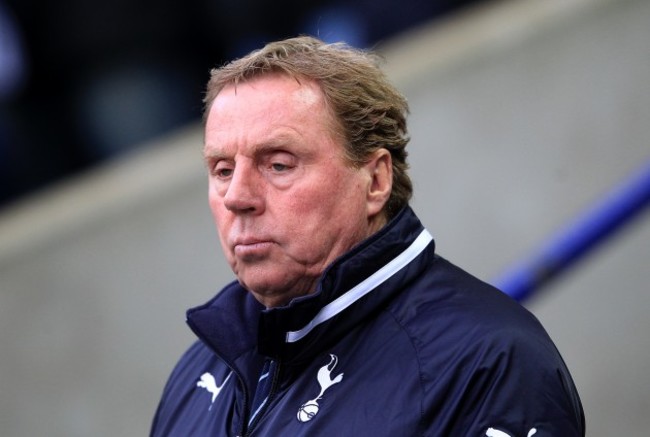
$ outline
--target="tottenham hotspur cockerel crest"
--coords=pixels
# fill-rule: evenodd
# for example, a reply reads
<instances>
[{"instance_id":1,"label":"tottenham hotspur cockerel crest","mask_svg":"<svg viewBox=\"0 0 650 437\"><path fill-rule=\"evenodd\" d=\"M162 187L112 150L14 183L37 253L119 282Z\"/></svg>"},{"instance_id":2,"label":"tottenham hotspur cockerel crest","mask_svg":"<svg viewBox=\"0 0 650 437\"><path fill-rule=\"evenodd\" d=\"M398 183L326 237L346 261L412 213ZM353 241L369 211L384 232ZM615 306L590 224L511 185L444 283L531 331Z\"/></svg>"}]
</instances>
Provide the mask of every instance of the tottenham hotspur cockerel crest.
<instances>
[{"instance_id":1,"label":"tottenham hotspur cockerel crest","mask_svg":"<svg viewBox=\"0 0 650 437\"><path fill-rule=\"evenodd\" d=\"M304 423L309 421L314 418L318 412L320 407L317 401L321 400L326 390L327 390L332 386L341 382L344 374L342 373L333 378L331 375L338 362L338 358L336 355L330 354L330 362L326 365L320 368L317 375L317 379L321 389L317 397L304 403L300 408L297 414L297 418L299 421Z\"/></svg>"}]
</instances>

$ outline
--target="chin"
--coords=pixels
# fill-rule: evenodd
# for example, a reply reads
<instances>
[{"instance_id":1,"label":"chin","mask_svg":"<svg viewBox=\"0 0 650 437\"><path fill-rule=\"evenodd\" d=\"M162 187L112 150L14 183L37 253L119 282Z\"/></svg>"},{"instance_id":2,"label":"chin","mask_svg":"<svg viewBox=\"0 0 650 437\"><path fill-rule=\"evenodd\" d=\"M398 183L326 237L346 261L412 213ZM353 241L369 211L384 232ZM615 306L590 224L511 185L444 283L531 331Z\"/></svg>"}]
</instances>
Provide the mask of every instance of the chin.
<instances>
[{"instance_id":1,"label":"chin","mask_svg":"<svg viewBox=\"0 0 650 437\"><path fill-rule=\"evenodd\" d=\"M288 304L294 298L310 294L309 290L301 292L297 292L287 287L286 282L282 282L282 286L278 283L271 283L267 281L261 282L250 281L244 282L240 280L240 284L247 290L261 303L268 308L284 306Z\"/></svg>"}]
</instances>

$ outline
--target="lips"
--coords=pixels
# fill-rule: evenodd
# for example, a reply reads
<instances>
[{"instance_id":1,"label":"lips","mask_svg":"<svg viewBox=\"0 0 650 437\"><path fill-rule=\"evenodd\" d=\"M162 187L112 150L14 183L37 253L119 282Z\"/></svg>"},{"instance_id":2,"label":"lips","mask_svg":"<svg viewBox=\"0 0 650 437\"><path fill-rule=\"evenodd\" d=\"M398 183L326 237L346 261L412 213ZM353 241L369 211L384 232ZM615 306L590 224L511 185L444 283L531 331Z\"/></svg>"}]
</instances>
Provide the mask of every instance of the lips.
<instances>
[{"instance_id":1,"label":"lips","mask_svg":"<svg viewBox=\"0 0 650 437\"><path fill-rule=\"evenodd\" d=\"M242 239L238 239L233 245L233 251L236 256L245 259L254 258L258 258L266 255L273 245L273 241L254 238L246 238Z\"/></svg>"},{"instance_id":2,"label":"lips","mask_svg":"<svg viewBox=\"0 0 650 437\"><path fill-rule=\"evenodd\" d=\"M263 243L270 242L270 239L265 238L249 237L239 237L235 239L234 240L232 245L233 247L242 246L248 246Z\"/></svg>"}]
</instances>

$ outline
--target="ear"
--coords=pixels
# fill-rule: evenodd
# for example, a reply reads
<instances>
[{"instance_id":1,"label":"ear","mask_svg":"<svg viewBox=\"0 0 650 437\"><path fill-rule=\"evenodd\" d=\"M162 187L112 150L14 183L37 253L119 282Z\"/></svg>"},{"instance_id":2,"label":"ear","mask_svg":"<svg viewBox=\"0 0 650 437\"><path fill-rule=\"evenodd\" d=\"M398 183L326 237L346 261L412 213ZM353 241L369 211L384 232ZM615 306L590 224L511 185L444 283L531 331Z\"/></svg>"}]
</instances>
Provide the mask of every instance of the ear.
<instances>
[{"instance_id":1,"label":"ear","mask_svg":"<svg viewBox=\"0 0 650 437\"><path fill-rule=\"evenodd\" d=\"M367 209L368 217L372 218L381 213L390 196L392 189L392 158L390 152L384 148L380 148L371 154L370 159L365 166L371 179L368 187L367 198Z\"/></svg>"}]
</instances>

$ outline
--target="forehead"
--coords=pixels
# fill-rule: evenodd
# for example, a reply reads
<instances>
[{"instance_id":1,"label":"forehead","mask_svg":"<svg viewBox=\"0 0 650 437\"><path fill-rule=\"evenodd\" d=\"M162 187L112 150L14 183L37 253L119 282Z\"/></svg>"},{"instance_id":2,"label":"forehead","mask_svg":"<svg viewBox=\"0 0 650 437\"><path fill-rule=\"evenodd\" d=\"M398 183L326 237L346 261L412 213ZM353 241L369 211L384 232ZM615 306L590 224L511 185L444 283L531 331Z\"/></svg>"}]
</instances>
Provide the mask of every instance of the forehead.
<instances>
[{"instance_id":1,"label":"forehead","mask_svg":"<svg viewBox=\"0 0 650 437\"><path fill-rule=\"evenodd\" d=\"M284 74L273 74L259 76L236 84L225 86L211 104L206 121L206 147L229 137L236 135L250 140L252 136L266 136L278 131L294 130L305 133L309 132L330 135L337 131L334 119L330 112L321 88L316 81L308 79L297 79Z\"/></svg>"},{"instance_id":2,"label":"forehead","mask_svg":"<svg viewBox=\"0 0 650 437\"><path fill-rule=\"evenodd\" d=\"M319 84L314 80L306 78L299 78L280 73L269 73L253 77L237 83L226 85L217 95L210 110L228 105L230 110L236 109L237 105L248 106L251 110L250 102L270 105L275 104L281 106L289 103L313 109L321 106L325 107L325 99Z\"/></svg>"}]
</instances>

